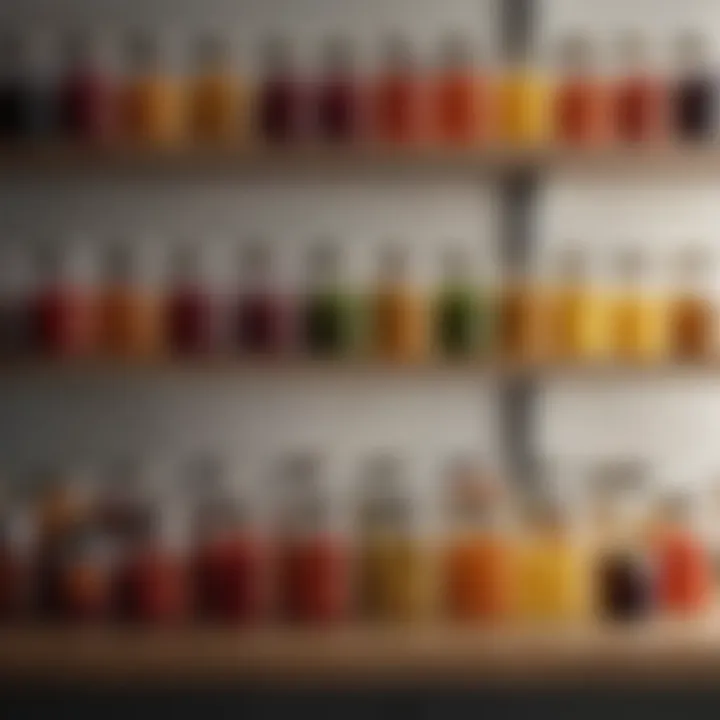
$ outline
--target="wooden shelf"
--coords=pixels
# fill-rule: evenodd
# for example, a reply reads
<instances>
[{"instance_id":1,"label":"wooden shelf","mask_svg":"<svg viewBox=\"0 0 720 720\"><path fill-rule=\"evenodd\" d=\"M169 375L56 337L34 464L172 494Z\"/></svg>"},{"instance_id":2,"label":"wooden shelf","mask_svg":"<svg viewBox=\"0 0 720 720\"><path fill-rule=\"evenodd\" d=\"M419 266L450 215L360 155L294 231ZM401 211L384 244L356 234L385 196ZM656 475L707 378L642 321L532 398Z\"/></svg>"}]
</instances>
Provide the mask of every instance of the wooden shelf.
<instances>
[{"instance_id":1,"label":"wooden shelf","mask_svg":"<svg viewBox=\"0 0 720 720\"><path fill-rule=\"evenodd\" d=\"M679 146L673 145L579 149L551 146L532 148L415 145L406 147L367 145L337 146L322 145L275 147L253 145L203 146L80 146L68 144L37 144L0 148L0 172L21 174L156 173L176 175L211 173L238 175L261 179L264 175L277 180L282 177L343 174L373 176L385 173L399 173L417 177L442 172L476 175L488 172L542 169L597 173L709 173L720 173L720 144Z\"/></svg>"},{"instance_id":2,"label":"wooden shelf","mask_svg":"<svg viewBox=\"0 0 720 720\"><path fill-rule=\"evenodd\" d=\"M1 679L100 682L212 682L333 683L337 682L387 684L402 682L445 683L620 683L709 681L720 677L720 625L715 620L663 622L634 626L488 630L453 627L385 629L374 627L327 630L274 630L240 631L214 629L147 632L139 629L21 629L0 631L0 675Z\"/></svg>"}]
</instances>

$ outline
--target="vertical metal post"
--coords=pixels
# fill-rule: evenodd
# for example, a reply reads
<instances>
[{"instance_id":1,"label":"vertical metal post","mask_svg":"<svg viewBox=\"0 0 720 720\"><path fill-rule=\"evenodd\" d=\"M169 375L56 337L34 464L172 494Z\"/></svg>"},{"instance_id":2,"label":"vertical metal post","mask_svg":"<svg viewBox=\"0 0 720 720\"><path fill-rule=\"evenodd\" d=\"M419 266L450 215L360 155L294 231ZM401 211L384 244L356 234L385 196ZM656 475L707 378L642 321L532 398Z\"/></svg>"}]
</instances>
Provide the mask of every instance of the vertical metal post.
<instances>
[{"instance_id":1,"label":"vertical metal post","mask_svg":"<svg viewBox=\"0 0 720 720\"><path fill-rule=\"evenodd\" d=\"M526 169L511 169L500 180L501 215L500 250L505 275L523 275L529 269L533 250L534 210L538 184L537 171ZM536 452L534 444L534 409L537 393L536 380L523 374L503 377L500 396L501 434L506 462L510 471L517 482L526 485L532 481ZM499 6L504 59L507 63L530 58L533 42L536 4L539 0L498 0Z\"/></svg>"}]
</instances>

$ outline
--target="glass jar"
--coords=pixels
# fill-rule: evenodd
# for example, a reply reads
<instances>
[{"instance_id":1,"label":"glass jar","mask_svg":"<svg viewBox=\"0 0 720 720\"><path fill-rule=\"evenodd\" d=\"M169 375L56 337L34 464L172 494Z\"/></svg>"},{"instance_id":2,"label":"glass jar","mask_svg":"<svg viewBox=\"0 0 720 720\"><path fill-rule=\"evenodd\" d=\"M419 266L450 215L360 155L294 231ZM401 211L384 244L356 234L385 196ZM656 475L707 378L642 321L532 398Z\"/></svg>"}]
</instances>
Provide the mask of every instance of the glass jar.
<instances>
[{"instance_id":1,"label":"glass jar","mask_svg":"<svg viewBox=\"0 0 720 720\"><path fill-rule=\"evenodd\" d=\"M670 320L670 346L673 357L678 361L693 362L701 362L709 359L714 353L717 346L717 313L713 299L710 294L714 257L707 248L697 245L684 248L680 253L676 262L676 278L669 310Z\"/></svg>"},{"instance_id":2,"label":"glass jar","mask_svg":"<svg viewBox=\"0 0 720 720\"><path fill-rule=\"evenodd\" d=\"M418 142L424 134L426 122L424 117L422 81L411 46L407 40L397 35L386 39L382 51L383 64L375 80L372 95L372 114L375 139L382 143L405 144Z\"/></svg>"},{"instance_id":3,"label":"glass jar","mask_svg":"<svg viewBox=\"0 0 720 720\"><path fill-rule=\"evenodd\" d=\"M189 89L188 101L190 134L195 141L214 143L230 143L240 138L244 130L241 114L241 86L231 69L229 45L223 38L215 35L206 35L198 41L196 49L196 70Z\"/></svg>"},{"instance_id":4,"label":"glass jar","mask_svg":"<svg viewBox=\"0 0 720 720\"><path fill-rule=\"evenodd\" d=\"M195 490L193 500L194 532L192 569L195 609L200 618L211 621L238 624L254 624L266 618L269 608L269 572L271 559L268 544L261 531L258 518L253 516L247 488L231 487L225 466L217 458L207 457L195 460L190 469Z\"/></svg>"},{"instance_id":5,"label":"glass jar","mask_svg":"<svg viewBox=\"0 0 720 720\"><path fill-rule=\"evenodd\" d=\"M645 619L651 615L656 605L656 574L647 540L647 527L649 520L649 497L645 486L646 470L642 464L632 458L602 464L594 468L591 478L597 540L595 563L596 613L603 619L622 622Z\"/></svg>"},{"instance_id":6,"label":"glass jar","mask_svg":"<svg viewBox=\"0 0 720 720\"><path fill-rule=\"evenodd\" d=\"M359 552L359 587L363 614L372 620L384 622L415 622L428 620L435 614L439 600L437 549L429 535L421 526L416 497L409 491L402 462L394 455L381 455L371 459L366 469L359 504L360 545Z\"/></svg>"},{"instance_id":7,"label":"glass jar","mask_svg":"<svg viewBox=\"0 0 720 720\"><path fill-rule=\"evenodd\" d=\"M380 358L396 362L413 362L425 360L429 349L429 315L425 300L418 288L414 287L409 277L409 257L407 252L397 247L392 247L383 252L381 258L380 277L375 297L372 321L374 350Z\"/></svg>"},{"instance_id":8,"label":"glass jar","mask_svg":"<svg viewBox=\"0 0 720 720\"><path fill-rule=\"evenodd\" d=\"M282 470L285 494L280 503L280 525L278 529L277 586L281 617L292 623L316 625L333 624L349 617L351 597L351 570L349 540L337 527L336 508L324 475L323 459L312 453L300 453L285 458Z\"/></svg>"},{"instance_id":9,"label":"glass jar","mask_svg":"<svg viewBox=\"0 0 720 720\"><path fill-rule=\"evenodd\" d=\"M469 259L461 249L454 249L446 252L443 259L444 275L441 287L436 299L434 324L435 328L435 348L442 356L457 357L469 357L477 353L488 354L492 348L493 323L494 319L489 299L485 296L481 299L479 290L475 287L470 275L470 266Z\"/></svg>"},{"instance_id":10,"label":"glass jar","mask_svg":"<svg viewBox=\"0 0 720 720\"><path fill-rule=\"evenodd\" d=\"M127 44L128 61L128 73L120 94L120 109L123 137L130 142L151 145L165 145L177 143L182 137L185 126L182 91L178 82L163 64L163 49L159 38L143 34L130 37Z\"/></svg>"},{"instance_id":11,"label":"glass jar","mask_svg":"<svg viewBox=\"0 0 720 720\"><path fill-rule=\"evenodd\" d=\"M700 33L690 32L681 35L677 40L677 76L674 81L671 98L674 140L698 142L715 140L718 133L718 92L717 82L710 66L706 40Z\"/></svg>"},{"instance_id":12,"label":"glass jar","mask_svg":"<svg viewBox=\"0 0 720 720\"><path fill-rule=\"evenodd\" d=\"M318 84L315 101L317 114L316 127L318 137L322 140L333 142L348 142L359 139L362 128L362 95L361 82L356 73L354 53L349 40L341 37L334 37L327 42L324 52L322 76Z\"/></svg>"},{"instance_id":13,"label":"glass jar","mask_svg":"<svg viewBox=\"0 0 720 720\"><path fill-rule=\"evenodd\" d=\"M452 33L443 39L440 49L439 65L433 76L430 102L434 136L441 143L469 145L481 140L488 140L492 121L490 115L488 81L476 72L474 59L469 40L460 33Z\"/></svg>"},{"instance_id":14,"label":"glass jar","mask_svg":"<svg viewBox=\"0 0 720 720\"><path fill-rule=\"evenodd\" d=\"M66 39L66 69L59 88L60 119L64 136L76 142L95 142L106 141L113 136L114 130L117 89L115 81L101 62L98 49L93 39L85 35L72 35Z\"/></svg>"},{"instance_id":15,"label":"glass jar","mask_svg":"<svg viewBox=\"0 0 720 720\"><path fill-rule=\"evenodd\" d=\"M615 81L613 109L613 135L618 142L628 144L655 143L667 140L668 128L668 89L664 81L652 65L648 46L642 35L631 32L624 35L618 43L618 55L621 65L621 76Z\"/></svg>"},{"instance_id":16,"label":"glass jar","mask_svg":"<svg viewBox=\"0 0 720 720\"><path fill-rule=\"evenodd\" d=\"M445 606L450 617L459 621L478 621L495 622L507 620L513 613L515 601L515 552L509 528L510 519L503 489L497 479L472 460L462 458L452 464L446 478L446 505L449 529L445 547L444 570Z\"/></svg>"},{"instance_id":17,"label":"glass jar","mask_svg":"<svg viewBox=\"0 0 720 720\"><path fill-rule=\"evenodd\" d=\"M582 35L572 35L564 39L559 51L560 77L554 99L554 131L556 140L561 143L575 146L592 147L607 141L609 137L609 123L610 119L608 89L598 74L595 50L590 40Z\"/></svg>"},{"instance_id":18,"label":"glass jar","mask_svg":"<svg viewBox=\"0 0 720 720\"><path fill-rule=\"evenodd\" d=\"M299 76L291 44L287 39L276 37L268 40L263 50L263 74L260 81L256 98L257 108L257 134L262 141L282 144L296 142L306 139L308 122L308 91L305 80Z\"/></svg>"},{"instance_id":19,"label":"glass jar","mask_svg":"<svg viewBox=\"0 0 720 720\"><path fill-rule=\"evenodd\" d=\"M330 357L348 356L358 347L358 311L356 300L342 286L340 274L340 254L337 245L326 243L317 246L310 252L309 263L310 286L305 303L304 321L305 347L311 356Z\"/></svg>"},{"instance_id":20,"label":"glass jar","mask_svg":"<svg viewBox=\"0 0 720 720\"><path fill-rule=\"evenodd\" d=\"M212 291L208 286L204 277L200 254L198 248L191 246L183 246L176 251L172 260L172 275L167 299L166 316L167 348L172 355L179 358L210 356L217 348L217 305Z\"/></svg>"},{"instance_id":21,"label":"glass jar","mask_svg":"<svg viewBox=\"0 0 720 720\"><path fill-rule=\"evenodd\" d=\"M232 342L235 349L247 355L268 358L280 355L291 347L295 338L295 331L293 327L295 314L286 295L272 276L273 259L270 250L259 242L242 249L240 257L241 263L240 273L241 286L236 299L232 322Z\"/></svg>"}]
</instances>

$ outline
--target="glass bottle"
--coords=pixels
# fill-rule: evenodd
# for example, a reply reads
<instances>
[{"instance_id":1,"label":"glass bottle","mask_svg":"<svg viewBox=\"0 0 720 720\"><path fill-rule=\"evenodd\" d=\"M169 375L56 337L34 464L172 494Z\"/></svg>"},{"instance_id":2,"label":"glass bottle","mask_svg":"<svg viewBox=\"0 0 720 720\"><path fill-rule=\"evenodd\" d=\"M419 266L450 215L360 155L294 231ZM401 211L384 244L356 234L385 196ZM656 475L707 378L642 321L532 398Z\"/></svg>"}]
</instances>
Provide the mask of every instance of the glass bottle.
<instances>
[{"instance_id":1,"label":"glass bottle","mask_svg":"<svg viewBox=\"0 0 720 720\"><path fill-rule=\"evenodd\" d=\"M187 552L187 528L184 502L175 491L161 490L156 486L145 490L141 499L141 511L137 513L131 534L116 565L114 585L117 618L126 622L154 626L175 625L187 619L191 602L191 593Z\"/></svg>"},{"instance_id":2,"label":"glass bottle","mask_svg":"<svg viewBox=\"0 0 720 720\"><path fill-rule=\"evenodd\" d=\"M587 545L580 536L570 501L557 489L545 484L540 492L527 500L526 522L520 542L518 572L518 606L520 618L533 622L573 622L586 617L591 605L591 565L589 561Z\"/></svg>"},{"instance_id":3,"label":"glass bottle","mask_svg":"<svg viewBox=\"0 0 720 720\"><path fill-rule=\"evenodd\" d=\"M233 344L237 350L248 355L268 358L280 355L289 349L295 339L293 327L294 315L289 301L272 275L273 256L268 248L259 243L243 249L240 256L241 262L241 286L236 299L232 322Z\"/></svg>"},{"instance_id":4,"label":"glass bottle","mask_svg":"<svg viewBox=\"0 0 720 720\"><path fill-rule=\"evenodd\" d=\"M331 357L348 356L357 347L358 323L356 303L349 293L342 287L340 277L340 257L339 248L335 245L329 243L316 246L310 253L310 288L305 302L304 315L305 347L312 356Z\"/></svg>"},{"instance_id":5,"label":"glass bottle","mask_svg":"<svg viewBox=\"0 0 720 720\"><path fill-rule=\"evenodd\" d=\"M92 39L83 35L75 35L68 38L66 44L66 52L67 56L65 74L61 80L59 91L60 117L64 136L74 141L85 142L105 141L112 136L114 129L117 90L114 80L100 62L97 49Z\"/></svg>"},{"instance_id":6,"label":"glass bottle","mask_svg":"<svg viewBox=\"0 0 720 720\"><path fill-rule=\"evenodd\" d=\"M597 145L607 140L609 131L608 93L605 84L598 74L596 67L597 63L593 46L584 35L572 35L565 39L560 48L560 80L555 92L553 122L556 140L563 144L588 147Z\"/></svg>"},{"instance_id":7,"label":"glass bottle","mask_svg":"<svg viewBox=\"0 0 720 720\"><path fill-rule=\"evenodd\" d=\"M671 353L676 360L686 362L701 362L710 358L714 353L717 343L717 313L713 299L710 295L710 284L714 259L709 250L700 246L688 246L681 251L676 262L676 285L673 291L669 309L670 341Z\"/></svg>"},{"instance_id":8,"label":"glass bottle","mask_svg":"<svg viewBox=\"0 0 720 720\"><path fill-rule=\"evenodd\" d=\"M360 80L357 76L354 56L349 40L337 36L328 41L324 54L323 74L318 84L315 101L317 115L316 122L319 139L333 142L347 142L359 139L362 128L362 108L363 94Z\"/></svg>"},{"instance_id":9,"label":"glass bottle","mask_svg":"<svg viewBox=\"0 0 720 720\"><path fill-rule=\"evenodd\" d=\"M182 109L182 93L179 84L162 65L163 59L159 39L150 35L135 35L128 39L128 74L121 91L120 105L123 135L129 141L151 145L175 144L180 138L184 129L185 121Z\"/></svg>"},{"instance_id":10,"label":"glass bottle","mask_svg":"<svg viewBox=\"0 0 720 720\"><path fill-rule=\"evenodd\" d=\"M379 281L375 297L372 320L374 349L381 358L397 362L411 362L422 361L427 355L429 348L429 315L425 300L419 289L413 286L408 276L409 260L407 252L397 247L392 247L382 253Z\"/></svg>"},{"instance_id":11,"label":"glass bottle","mask_svg":"<svg viewBox=\"0 0 720 720\"><path fill-rule=\"evenodd\" d=\"M350 549L348 539L337 529L337 518L325 477L321 458L309 452L286 457L283 472L287 495L281 500L280 525L278 529L277 588L281 617L292 623L316 625L334 624L349 617L351 597Z\"/></svg>"},{"instance_id":12,"label":"glass bottle","mask_svg":"<svg viewBox=\"0 0 720 720\"><path fill-rule=\"evenodd\" d=\"M586 251L576 245L561 250L558 261L559 279L555 300L556 326L557 335L555 352L560 359L567 361L592 362L606 357L610 344L608 308L606 298L600 289L594 283Z\"/></svg>"},{"instance_id":13,"label":"glass bottle","mask_svg":"<svg viewBox=\"0 0 720 720\"><path fill-rule=\"evenodd\" d=\"M481 300L479 290L473 286L469 271L469 259L461 249L454 249L446 252L443 259L444 273L443 281L435 302L435 316L434 320L436 349L444 356L455 357L469 357L479 352L488 353L492 346L492 313L488 299Z\"/></svg>"},{"instance_id":14,"label":"glass bottle","mask_svg":"<svg viewBox=\"0 0 720 720\"><path fill-rule=\"evenodd\" d=\"M45 247L38 252L37 259L39 281L37 290L31 302L34 348L39 355L55 359L75 358L86 354L92 349L94 308L88 293L71 276L69 264L60 247Z\"/></svg>"},{"instance_id":15,"label":"glass bottle","mask_svg":"<svg viewBox=\"0 0 720 720\"><path fill-rule=\"evenodd\" d=\"M162 346L162 332L159 301L154 292L141 286L138 280L133 253L129 246L112 246L105 256L105 282L99 294L97 306L97 322L100 350L110 357L126 359L150 357L158 353Z\"/></svg>"},{"instance_id":16,"label":"glass bottle","mask_svg":"<svg viewBox=\"0 0 720 720\"><path fill-rule=\"evenodd\" d=\"M707 544L699 531L694 494L688 490L667 491L661 499L660 520L655 530L653 541L653 552L658 574L658 600L661 610L671 615L692 616L701 614L707 610L712 600L713 575L711 554Z\"/></svg>"},{"instance_id":17,"label":"glass bottle","mask_svg":"<svg viewBox=\"0 0 720 720\"><path fill-rule=\"evenodd\" d=\"M394 36L386 40L382 52L383 66L375 81L372 96L372 110L374 134L377 141L385 143L413 143L421 139L424 130L422 82L411 46L403 37Z\"/></svg>"},{"instance_id":18,"label":"glass bottle","mask_svg":"<svg viewBox=\"0 0 720 720\"><path fill-rule=\"evenodd\" d=\"M445 548L444 571L445 604L450 618L461 621L480 621L495 622L507 620L513 614L515 598L515 553L509 530L509 519L502 489L497 480L471 460L461 459L452 465L447 476L447 506L449 529Z\"/></svg>"},{"instance_id":19,"label":"glass bottle","mask_svg":"<svg viewBox=\"0 0 720 720\"><path fill-rule=\"evenodd\" d=\"M595 586L597 593L596 611L600 618L620 622L640 620L651 616L656 603L656 575L647 541L646 530L649 519L647 494L644 489L645 471L642 465L633 460L606 463L595 469L592 480L595 511L595 524L599 536L595 562Z\"/></svg>"},{"instance_id":20,"label":"glass bottle","mask_svg":"<svg viewBox=\"0 0 720 720\"><path fill-rule=\"evenodd\" d=\"M653 278L647 256L639 248L629 248L618 253L615 260L618 283L612 302L611 328L613 337L612 347L615 359L622 362L639 363L660 362L667 358L669 336L668 307L658 288L653 286Z\"/></svg>"},{"instance_id":21,"label":"glass bottle","mask_svg":"<svg viewBox=\"0 0 720 720\"><path fill-rule=\"evenodd\" d=\"M241 90L239 82L232 71L228 44L219 36L203 36L198 43L196 51L197 69L190 85L188 100L190 133L193 139L200 142L221 143L230 143L239 139L242 131L241 112Z\"/></svg>"},{"instance_id":22,"label":"glass bottle","mask_svg":"<svg viewBox=\"0 0 720 720\"><path fill-rule=\"evenodd\" d=\"M32 609L33 591L35 543L34 530L27 496L15 484L11 485L5 477L5 487L0 503L0 624L13 624L29 618Z\"/></svg>"},{"instance_id":23,"label":"glass bottle","mask_svg":"<svg viewBox=\"0 0 720 720\"><path fill-rule=\"evenodd\" d=\"M705 39L698 33L685 33L678 38L677 45L678 67L679 72L672 89L671 100L674 138L681 141L710 141L717 137L718 129L718 91L717 81L710 68L707 56Z\"/></svg>"},{"instance_id":24,"label":"glass bottle","mask_svg":"<svg viewBox=\"0 0 720 720\"><path fill-rule=\"evenodd\" d=\"M360 536L358 579L363 614L373 620L384 622L416 622L430 619L438 607L439 596L437 550L431 538L422 529L415 496L409 490L402 461L391 455L380 455L369 461L361 491L359 512Z\"/></svg>"},{"instance_id":25,"label":"glass bottle","mask_svg":"<svg viewBox=\"0 0 720 720\"><path fill-rule=\"evenodd\" d=\"M271 143L282 143L295 142L305 139L308 121L308 93L305 80L298 74L291 45L287 40L280 38L270 38L264 49L264 69L256 97L257 109L257 133L261 140Z\"/></svg>"},{"instance_id":26,"label":"glass bottle","mask_svg":"<svg viewBox=\"0 0 720 720\"><path fill-rule=\"evenodd\" d=\"M172 278L168 292L166 308L166 318L167 346L172 355L180 358L187 357L204 357L209 355L216 349L217 331L216 333L217 309L212 292L206 285L201 266L201 260L198 248L191 246L185 246L176 251L172 260Z\"/></svg>"},{"instance_id":27,"label":"glass bottle","mask_svg":"<svg viewBox=\"0 0 720 720\"><path fill-rule=\"evenodd\" d=\"M614 138L621 143L651 143L665 140L668 132L668 106L667 87L650 63L650 59L646 43L642 36L634 33L627 33L619 42L618 53L622 66L622 76L615 82L614 97Z\"/></svg>"},{"instance_id":28,"label":"glass bottle","mask_svg":"<svg viewBox=\"0 0 720 720\"><path fill-rule=\"evenodd\" d=\"M547 142L551 132L551 96L549 83L543 71L532 67L526 59L520 57L512 60L504 72L499 85L498 92L499 134L504 143L511 146L533 146Z\"/></svg>"},{"instance_id":29,"label":"glass bottle","mask_svg":"<svg viewBox=\"0 0 720 720\"><path fill-rule=\"evenodd\" d=\"M469 144L488 138L491 121L489 114L489 94L486 80L477 74L469 40L459 33L449 35L444 38L440 50L439 68L434 72L430 102L433 121L434 136L440 143L459 144Z\"/></svg>"},{"instance_id":30,"label":"glass bottle","mask_svg":"<svg viewBox=\"0 0 720 720\"><path fill-rule=\"evenodd\" d=\"M216 458L200 458L193 464L191 471L195 485L193 558L191 562L196 612L201 619L219 622L247 624L257 623L267 615L269 598L269 572L271 559L267 541L263 538L257 518L252 516L246 488L243 492L231 486L224 466Z\"/></svg>"}]
</instances>

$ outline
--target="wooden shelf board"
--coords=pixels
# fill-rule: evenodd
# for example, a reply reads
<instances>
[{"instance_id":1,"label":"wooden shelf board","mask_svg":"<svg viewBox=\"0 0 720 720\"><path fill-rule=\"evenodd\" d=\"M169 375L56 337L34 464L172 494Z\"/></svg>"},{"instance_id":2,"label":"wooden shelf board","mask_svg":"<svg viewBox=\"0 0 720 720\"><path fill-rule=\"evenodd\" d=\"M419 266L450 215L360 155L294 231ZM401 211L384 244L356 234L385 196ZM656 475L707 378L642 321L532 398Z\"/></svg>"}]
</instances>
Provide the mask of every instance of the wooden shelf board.
<instances>
[{"instance_id":1,"label":"wooden shelf board","mask_svg":"<svg viewBox=\"0 0 720 720\"><path fill-rule=\"evenodd\" d=\"M327 630L272 630L242 631L213 629L154 632L123 629L21 629L0 631L0 678L95 682L238 681L262 681L278 683L328 683L463 682L514 683L552 682L567 683L610 682L704 681L720 678L720 626L714 621L659 622L633 627L595 627L494 630L451 627L380 628L374 627Z\"/></svg>"}]
</instances>

